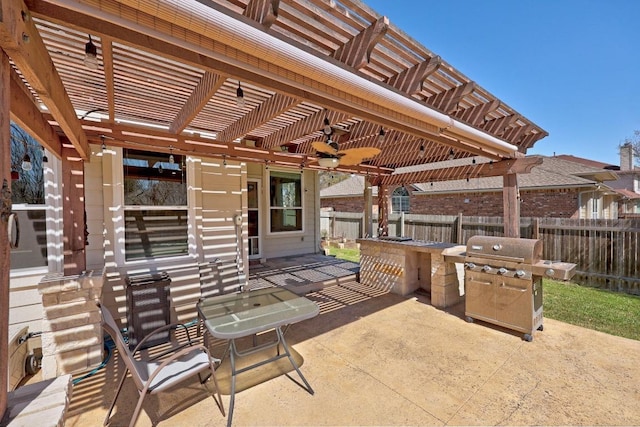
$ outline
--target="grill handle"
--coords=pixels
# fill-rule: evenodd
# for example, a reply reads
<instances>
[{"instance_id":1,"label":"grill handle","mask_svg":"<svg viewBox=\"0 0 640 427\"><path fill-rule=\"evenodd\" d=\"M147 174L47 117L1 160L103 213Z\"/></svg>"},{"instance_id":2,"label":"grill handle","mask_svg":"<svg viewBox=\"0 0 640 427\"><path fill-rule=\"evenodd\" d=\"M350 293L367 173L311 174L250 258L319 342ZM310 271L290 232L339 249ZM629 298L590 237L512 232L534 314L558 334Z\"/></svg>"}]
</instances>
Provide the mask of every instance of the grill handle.
<instances>
[{"instance_id":1,"label":"grill handle","mask_svg":"<svg viewBox=\"0 0 640 427\"><path fill-rule=\"evenodd\" d=\"M473 252L467 252L467 256L473 256L480 257L488 259L503 261L512 262L517 262L524 263L525 259L522 257L518 257L499 255L487 253Z\"/></svg>"},{"instance_id":2,"label":"grill handle","mask_svg":"<svg viewBox=\"0 0 640 427\"><path fill-rule=\"evenodd\" d=\"M506 284L502 284L501 287L506 289L515 291L523 293L527 291L527 289L525 288L516 287L507 285Z\"/></svg>"}]
</instances>

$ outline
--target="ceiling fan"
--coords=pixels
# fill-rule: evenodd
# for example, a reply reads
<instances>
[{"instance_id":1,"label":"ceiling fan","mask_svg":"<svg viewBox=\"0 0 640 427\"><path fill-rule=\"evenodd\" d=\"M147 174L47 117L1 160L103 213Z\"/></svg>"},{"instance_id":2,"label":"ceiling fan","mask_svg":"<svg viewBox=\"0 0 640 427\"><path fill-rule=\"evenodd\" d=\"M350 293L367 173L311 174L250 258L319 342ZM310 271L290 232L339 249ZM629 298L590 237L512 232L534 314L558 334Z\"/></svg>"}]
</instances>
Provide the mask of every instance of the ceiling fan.
<instances>
[{"instance_id":1,"label":"ceiling fan","mask_svg":"<svg viewBox=\"0 0 640 427\"><path fill-rule=\"evenodd\" d=\"M375 147L364 147L340 150L337 142L333 141L331 137L334 133L334 129L330 125L328 119L325 118L325 125L322 131L326 137L326 141L316 141L311 144L317 153L319 165L323 167L334 168L338 166L352 166L357 165L368 159L380 154L381 150Z\"/></svg>"}]
</instances>

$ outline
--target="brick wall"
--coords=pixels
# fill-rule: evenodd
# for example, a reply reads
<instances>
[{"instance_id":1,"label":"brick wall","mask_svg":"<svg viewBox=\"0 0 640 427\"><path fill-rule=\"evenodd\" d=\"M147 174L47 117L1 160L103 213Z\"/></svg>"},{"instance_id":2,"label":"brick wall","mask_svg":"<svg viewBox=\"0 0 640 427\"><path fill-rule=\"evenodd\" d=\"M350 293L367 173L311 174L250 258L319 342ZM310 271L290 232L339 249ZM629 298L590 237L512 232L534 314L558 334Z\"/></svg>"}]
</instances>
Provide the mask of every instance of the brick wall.
<instances>
[{"instance_id":1,"label":"brick wall","mask_svg":"<svg viewBox=\"0 0 640 427\"><path fill-rule=\"evenodd\" d=\"M321 208L333 208L334 211L341 212L359 213L363 212L364 200L364 196L358 197L347 197L325 198L321 198ZM377 213L377 203L373 207L374 213Z\"/></svg>"},{"instance_id":2,"label":"brick wall","mask_svg":"<svg viewBox=\"0 0 640 427\"><path fill-rule=\"evenodd\" d=\"M503 216L503 197L502 192L484 192L482 193L434 194L417 195L412 193L410 203L410 214L456 215L460 213L467 216ZM578 191L574 189L563 189L561 190L547 190L521 191L521 217L529 217L578 218L579 200ZM362 212L363 206L363 197L351 197L347 198L322 198L321 207L330 207L339 212Z\"/></svg>"}]
</instances>

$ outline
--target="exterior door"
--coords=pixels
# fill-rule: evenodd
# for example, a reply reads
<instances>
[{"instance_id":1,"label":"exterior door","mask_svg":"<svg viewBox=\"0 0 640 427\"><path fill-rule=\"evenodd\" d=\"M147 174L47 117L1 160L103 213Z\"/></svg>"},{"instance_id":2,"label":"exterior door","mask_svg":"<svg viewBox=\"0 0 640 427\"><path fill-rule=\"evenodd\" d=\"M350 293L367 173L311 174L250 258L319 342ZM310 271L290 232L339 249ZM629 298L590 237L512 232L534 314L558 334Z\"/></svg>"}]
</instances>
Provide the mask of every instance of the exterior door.
<instances>
[{"instance_id":1,"label":"exterior door","mask_svg":"<svg viewBox=\"0 0 640 427\"><path fill-rule=\"evenodd\" d=\"M247 180L248 218L248 259L261 258L261 239L260 216L259 209L260 203L260 190L261 184L259 180Z\"/></svg>"}]
</instances>

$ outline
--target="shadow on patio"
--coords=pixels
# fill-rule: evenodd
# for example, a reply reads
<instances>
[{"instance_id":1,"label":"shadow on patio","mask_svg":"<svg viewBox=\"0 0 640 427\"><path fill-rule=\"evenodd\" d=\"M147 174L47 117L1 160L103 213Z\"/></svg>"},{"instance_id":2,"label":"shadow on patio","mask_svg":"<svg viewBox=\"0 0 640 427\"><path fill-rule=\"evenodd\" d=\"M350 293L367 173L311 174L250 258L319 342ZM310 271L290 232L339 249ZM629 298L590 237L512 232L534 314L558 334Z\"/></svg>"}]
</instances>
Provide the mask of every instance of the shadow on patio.
<instances>
[{"instance_id":1,"label":"shadow on patio","mask_svg":"<svg viewBox=\"0 0 640 427\"><path fill-rule=\"evenodd\" d=\"M301 369L316 391L315 395L309 395L285 374L237 393L234 425L488 425L505 424L544 425L640 425L640 407L632 403L640 400L640 342L612 336L546 319L544 332L537 332L532 343L523 342L519 336L482 323L468 324L462 319L463 303L445 312L431 306L427 295L419 294L403 297L353 282L328 287L307 295L321 306L321 315L293 326L287 335L289 343L303 361ZM212 399L195 380L176 391L148 397L137 425L205 426L225 424ZM75 386L67 426L95 426L101 423L113 394L122 366L116 353L105 368ZM111 425L127 424L136 398L134 387L127 381ZM212 351L218 355L222 344L213 342ZM223 365L218 372L222 379L225 374ZM226 406L229 396L222 396Z\"/></svg>"}]
</instances>

